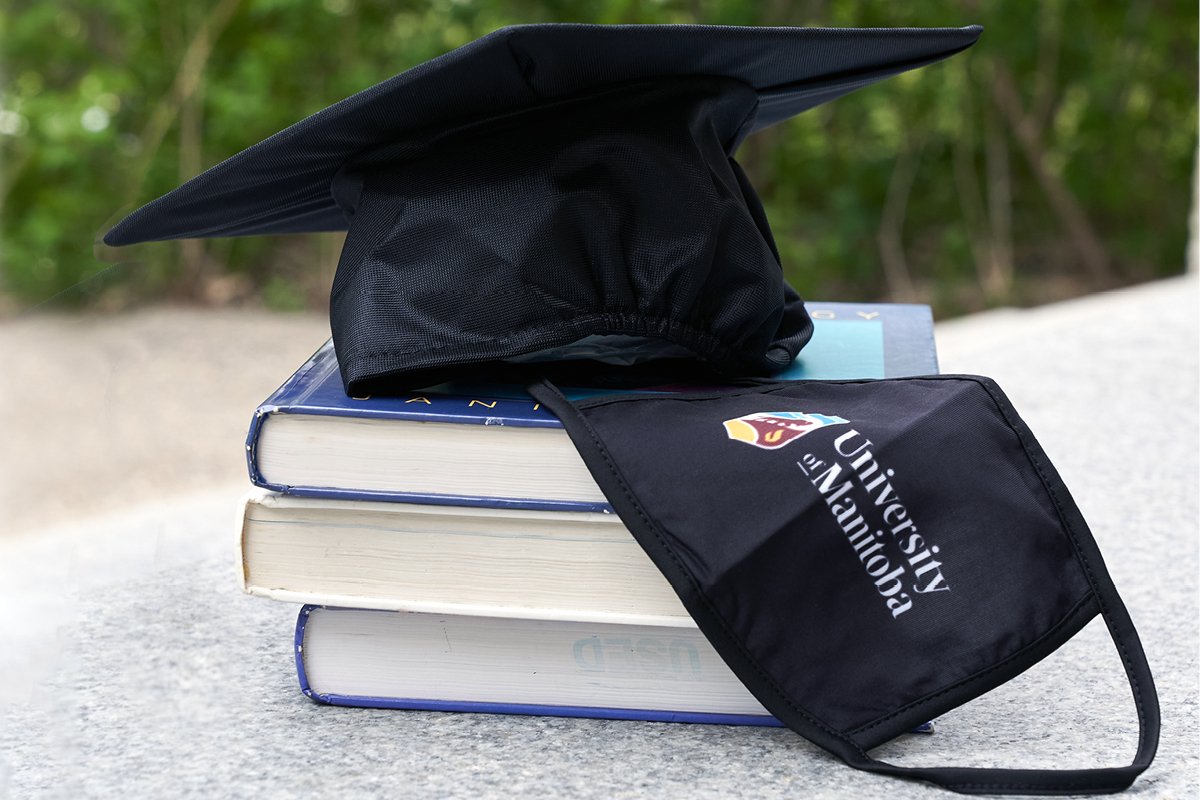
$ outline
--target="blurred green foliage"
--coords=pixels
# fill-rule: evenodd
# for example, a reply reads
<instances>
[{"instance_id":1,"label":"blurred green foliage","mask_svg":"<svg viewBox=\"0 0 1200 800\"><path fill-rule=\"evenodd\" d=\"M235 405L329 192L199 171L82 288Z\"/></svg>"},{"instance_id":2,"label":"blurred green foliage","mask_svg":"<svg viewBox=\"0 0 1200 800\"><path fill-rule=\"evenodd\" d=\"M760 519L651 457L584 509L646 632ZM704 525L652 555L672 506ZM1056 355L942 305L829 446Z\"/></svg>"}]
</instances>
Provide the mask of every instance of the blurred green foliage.
<instances>
[{"instance_id":1,"label":"blurred green foliage","mask_svg":"<svg viewBox=\"0 0 1200 800\"><path fill-rule=\"evenodd\" d=\"M77 301L111 307L164 298L215 303L262 303L279 308L319 307L324 304L341 240L334 234L144 245L133 256L139 264L113 280L85 280L107 267L92 255L96 235L131 210L235 153L338 100L504 25L529 22L696 23L732 25L951 26L979 23L987 28L979 44L965 54L850 95L753 136L738 154L767 207L789 279L804 296L823 299L915 299L933 303L941 315L1003 303L1030 303L1174 273L1183 268L1197 131L1197 4L1180 0L1095 1L1021 0L802 2L729 0L333 0L12 0L0 14L3 66L0 100L2 290L10 308L27 307L81 282Z\"/></svg>"}]
</instances>

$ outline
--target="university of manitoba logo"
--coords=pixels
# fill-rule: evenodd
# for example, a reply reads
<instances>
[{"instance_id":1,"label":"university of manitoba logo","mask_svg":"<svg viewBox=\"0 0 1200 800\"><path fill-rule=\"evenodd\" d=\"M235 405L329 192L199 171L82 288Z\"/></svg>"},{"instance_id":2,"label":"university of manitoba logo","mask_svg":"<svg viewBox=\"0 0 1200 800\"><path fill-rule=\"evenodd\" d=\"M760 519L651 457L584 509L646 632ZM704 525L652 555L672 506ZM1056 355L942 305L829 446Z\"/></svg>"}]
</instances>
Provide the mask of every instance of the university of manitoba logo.
<instances>
[{"instance_id":1,"label":"university of manitoba logo","mask_svg":"<svg viewBox=\"0 0 1200 800\"><path fill-rule=\"evenodd\" d=\"M836 416L795 412L760 412L725 421L723 424L730 439L744 442L763 449L778 449L813 430L830 425L847 424L848 421Z\"/></svg>"}]
</instances>

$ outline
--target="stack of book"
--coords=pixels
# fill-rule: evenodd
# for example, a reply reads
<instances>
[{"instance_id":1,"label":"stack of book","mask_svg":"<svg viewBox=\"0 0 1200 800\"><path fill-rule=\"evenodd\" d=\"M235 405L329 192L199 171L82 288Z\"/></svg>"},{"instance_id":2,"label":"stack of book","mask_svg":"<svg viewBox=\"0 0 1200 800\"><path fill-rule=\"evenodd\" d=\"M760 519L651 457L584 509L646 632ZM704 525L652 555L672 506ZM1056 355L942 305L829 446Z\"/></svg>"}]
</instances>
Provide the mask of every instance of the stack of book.
<instances>
[{"instance_id":1,"label":"stack of book","mask_svg":"<svg viewBox=\"0 0 1200 800\"><path fill-rule=\"evenodd\" d=\"M341 705L769 725L779 724L740 683L709 645L668 584L606 502L558 421L515 386L464 382L445 384L400 396L352 398L344 394L331 342L325 345L257 409L247 441L249 472L257 488L243 499L238 537L243 591L253 595L302 605L294 637L300 687L311 699ZM937 373L931 314L927 306L809 303L816 331L784 379L878 378ZM672 391L680 386L649 385L642 391ZM567 390L583 397L600 390Z\"/></svg>"}]
</instances>

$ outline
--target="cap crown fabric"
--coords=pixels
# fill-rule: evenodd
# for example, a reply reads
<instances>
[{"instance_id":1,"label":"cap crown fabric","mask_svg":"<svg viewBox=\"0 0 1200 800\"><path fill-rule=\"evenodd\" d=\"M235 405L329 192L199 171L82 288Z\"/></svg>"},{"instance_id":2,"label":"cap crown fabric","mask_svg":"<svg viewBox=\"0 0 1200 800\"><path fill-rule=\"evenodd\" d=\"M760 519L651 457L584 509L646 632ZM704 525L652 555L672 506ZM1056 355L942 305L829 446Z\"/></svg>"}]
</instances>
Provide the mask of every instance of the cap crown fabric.
<instances>
[{"instance_id":1,"label":"cap crown fabric","mask_svg":"<svg viewBox=\"0 0 1200 800\"><path fill-rule=\"evenodd\" d=\"M727 131L739 132L752 122L758 103L753 89L733 79L704 76L637 82L591 92L442 136L433 143L394 145L346 166L334 180L334 193L352 222L331 296L331 318L346 383L355 392L378 391L399 374L408 386L438 381L438 368L507 358L597 335L621 334L674 342L721 372L766 375L786 367L812 332L800 297L785 283L766 219L744 173L726 154Z\"/></svg>"}]
</instances>

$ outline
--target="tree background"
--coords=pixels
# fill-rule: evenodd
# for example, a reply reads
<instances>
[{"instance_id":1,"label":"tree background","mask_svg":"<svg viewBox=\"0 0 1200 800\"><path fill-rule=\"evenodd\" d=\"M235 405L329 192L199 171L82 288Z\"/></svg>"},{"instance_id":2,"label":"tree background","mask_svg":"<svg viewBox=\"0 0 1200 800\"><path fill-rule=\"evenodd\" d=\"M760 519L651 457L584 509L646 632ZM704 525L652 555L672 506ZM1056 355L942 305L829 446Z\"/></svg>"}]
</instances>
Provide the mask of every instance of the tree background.
<instances>
[{"instance_id":1,"label":"tree background","mask_svg":"<svg viewBox=\"0 0 1200 800\"><path fill-rule=\"evenodd\" d=\"M1028 305L1182 272L1197 133L1197 3L1178 0L926 0L922 2L797 0L223 0L11 0L0 13L0 313L13 314L50 299L57 306L110 310L163 301L292 309L325 307L341 241L338 234L169 242L117 253L96 245L97 235L139 205L325 106L505 25L530 22L681 23L863 27L985 25L980 43L962 55L851 94L751 137L737 155L764 200L790 283L812 299L921 301L941 317L1004 304Z\"/></svg>"}]
</instances>

